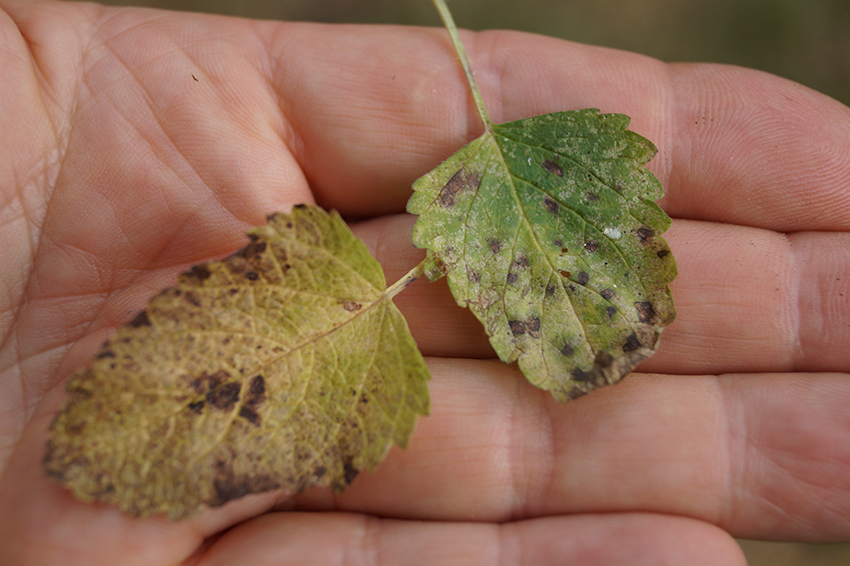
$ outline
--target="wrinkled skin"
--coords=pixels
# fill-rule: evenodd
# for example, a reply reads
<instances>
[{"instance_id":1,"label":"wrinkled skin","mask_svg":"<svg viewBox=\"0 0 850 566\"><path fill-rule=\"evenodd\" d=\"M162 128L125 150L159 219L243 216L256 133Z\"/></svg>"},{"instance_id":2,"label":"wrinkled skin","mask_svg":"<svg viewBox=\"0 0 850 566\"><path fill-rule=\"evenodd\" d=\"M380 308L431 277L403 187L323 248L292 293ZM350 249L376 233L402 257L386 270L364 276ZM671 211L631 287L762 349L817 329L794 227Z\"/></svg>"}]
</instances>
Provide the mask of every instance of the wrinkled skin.
<instances>
[{"instance_id":1,"label":"wrinkled skin","mask_svg":"<svg viewBox=\"0 0 850 566\"><path fill-rule=\"evenodd\" d=\"M476 321L454 304L444 283L416 283L397 299L432 369L432 416L420 420L408 451L394 450L375 474L363 474L342 496L318 489L296 496L274 493L250 496L185 522L131 518L103 505L79 503L40 470L48 424L63 398L63 383L112 331L193 263L224 256L245 244L243 230L298 202L316 202L345 214L393 280L423 257L408 241L413 219L402 214L411 182L482 131L445 32L436 29L288 24L64 3L0 0L0 240L3 244L0 303L0 565L436 564L745 564L732 536L819 541L850 539L850 151L850 110L825 96L765 73L714 65L669 65L641 56L507 31L463 35L485 99L495 122L587 106L632 115L632 128L657 143L661 154L649 165L668 190L662 205L675 221L667 236L680 267L673 289L679 312L657 355L621 384L562 405L528 385L515 368L496 362Z\"/></svg>"}]
</instances>

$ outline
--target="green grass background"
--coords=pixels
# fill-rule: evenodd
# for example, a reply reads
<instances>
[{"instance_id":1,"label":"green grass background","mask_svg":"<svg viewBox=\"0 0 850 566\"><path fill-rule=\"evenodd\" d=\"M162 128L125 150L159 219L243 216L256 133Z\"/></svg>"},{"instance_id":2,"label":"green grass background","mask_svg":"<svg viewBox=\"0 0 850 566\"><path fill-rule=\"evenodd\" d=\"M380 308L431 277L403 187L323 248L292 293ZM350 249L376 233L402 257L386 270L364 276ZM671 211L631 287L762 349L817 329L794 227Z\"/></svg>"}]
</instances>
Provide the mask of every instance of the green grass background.
<instances>
[{"instance_id":1,"label":"green grass background","mask_svg":"<svg viewBox=\"0 0 850 566\"><path fill-rule=\"evenodd\" d=\"M711 61L761 69L797 81L850 105L850 0L448 0L458 26L470 29L505 28L532 32L587 43L635 51L669 61ZM208 12L254 18L349 23L382 23L438 26L440 21L428 0L105 0L105 4L147 6L171 9ZM740 541L751 566L850 566L850 543L822 544L777 543Z\"/></svg>"}]
</instances>

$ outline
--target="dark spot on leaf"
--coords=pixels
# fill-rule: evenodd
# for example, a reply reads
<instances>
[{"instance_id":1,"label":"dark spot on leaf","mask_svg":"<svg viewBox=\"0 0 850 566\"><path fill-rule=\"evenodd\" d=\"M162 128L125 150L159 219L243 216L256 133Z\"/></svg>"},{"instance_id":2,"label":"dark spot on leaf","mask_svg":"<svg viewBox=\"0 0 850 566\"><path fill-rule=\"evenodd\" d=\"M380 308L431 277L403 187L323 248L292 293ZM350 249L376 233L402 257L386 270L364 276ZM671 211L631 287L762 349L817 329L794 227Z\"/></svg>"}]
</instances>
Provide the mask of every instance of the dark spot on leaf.
<instances>
[{"instance_id":1,"label":"dark spot on leaf","mask_svg":"<svg viewBox=\"0 0 850 566\"><path fill-rule=\"evenodd\" d=\"M515 266L521 269L527 268L529 266L529 262L528 258L524 255L519 255L521 256L518 256L514 263Z\"/></svg>"},{"instance_id":2,"label":"dark spot on leaf","mask_svg":"<svg viewBox=\"0 0 850 566\"><path fill-rule=\"evenodd\" d=\"M583 382L587 382L590 378L590 374L586 371L579 368L575 368L571 373L571 377L574 381Z\"/></svg>"},{"instance_id":3,"label":"dark spot on leaf","mask_svg":"<svg viewBox=\"0 0 850 566\"><path fill-rule=\"evenodd\" d=\"M615 294L613 290L609 289L605 289L600 292L600 295L605 299L610 301L610 300L614 298Z\"/></svg>"},{"instance_id":4,"label":"dark spot on leaf","mask_svg":"<svg viewBox=\"0 0 850 566\"><path fill-rule=\"evenodd\" d=\"M207 265L196 265L191 268L189 275L195 277L199 281L204 281L212 275Z\"/></svg>"},{"instance_id":5,"label":"dark spot on leaf","mask_svg":"<svg viewBox=\"0 0 850 566\"><path fill-rule=\"evenodd\" d=\"M257 374L250 382L248 394L246 400L246 405L253 407L255 407L265 401L265 385L264 376Z\"/></svg>"},{"instance_id":6,"label":"dark spot on leaf","mask_svg":"<svg viewBox=\"0 0 850 566\"><path fill-rule=\"evenodd\" d=\"M488 239L488 244L491 250L494 254L497 254L500 250L500 246L501 244L499 240L491 238L492 239Z\"/></svg>"},{"instance_id":7,"label":"dark spot on leaf","mask_svg":"<svg viewBox=\"0 0 850 566\"><path fill-rule=\"evenodd\" d=\"M560 207L559 203L554 200L551 197L547 196L544 199L544 207L551 213L556 215L559 211Z\"/></svg>"},{"instance_id":8,"label":"dark spot on leaf","mask_svg":"<svg viewBox=\"0 0 850 566\"><path fill-rule=\"evenodd\" d=\"M288 229L292 229L293 227L293 223L291 222L287 222L286 224L286 228Z\"/></svg>"},{"instance_id":9,"label":"dark spot on leaf","mask_svg":"<svg viewBox=\"0 0 850 566\"><path fill-rule=\"evenodd\" d=\"M191 291L187 291L184 296L184 299L193 306L198 307L201 305L201 300L196 294Z\"/></svg>"},{"instance_id":10,"label":"dark spot on leaf","mask_svg":"<svg viewBox=\"0 0 850 566\"><path fill-rule=\"evenodd\" d=\"M589 281L589 276L586 272L582 271L578 274L577 278L577 282L583 286L585 286Z\"/></svg>"},{"instance_id":11,"label":"dark spot on leaf","mask_svg":"<svg viewBox=\"0 0 850 566\"><path fill-rule=\"evenodd\" d=\"M227 293L231 296L235 296L234 295L239 293L239 289L235 287L234 288L230 288Z\"/></svg>"},{"instance_id":12,"label":"dark spot on leaf","mask_svg":"<svg viewBox=\"0 0 850 566\"><path fill-rule=\"evenodd\" d=\"M308 205L304 203L294 204L293 208L298 210L305 209L309 206Z\"/></svg>"},{"instance_id":13,"label":"dark spot on leaf","mask_svg":"<svg viewBox=\"0 0 850 566\"><path fill-rule=\"evenodd\" d=\"M223 411L231 411L239 399L240 389L239 383L231 382L213 389L206 394L206 401L212 406Z\"/></svg>"},{"instance_id":14,"label":"dark spot on leaf","mask_svg":"<svg viewBox=\"0 0 850 566\"><path fill-rule=\"evenodd\" d=\"M586 195L587 200L591 202L595 202L599 200L599 199L598 195L592 192L587 192Z\"/></svg>"},{"instance_id":15,"label":"dark spot on leaf","mask_svg":"<svg viewBox=\"0 0 850 566\"><path fill-rule=\"evenodd\" d=\"M570 344L566 344L560 350L561 354L567 357L570 357L574 355L574 349Z\"/></svg>"},{"instance_id":16,"label":"dark spot on leaf","mask_svg":"<svg viewBox=\"0 0 850 566\"><path fill-rule=\"evenodd\" d=\"M566 394L569 398L574 400L587 394L588 392L579 387L575 386Z\"/></svg>"},{"instance_id":17,"label":"dark spot on leaf","mask_svg":"<svg viewBox=\"0 0 850 566\"><path fill-rule=\"evenodd\" d=\"M346 486L351 484L354 480L359 474L360 470L355 467L353 463L351 458L347 458L344 462L343 466L344 472L344 479Z\"/></svg>"},{"instance_id":18,"label":"dark spot on leaf","mask_svg":"<svg viewBox=\"0 0 850 566\"><path fill-rule=\"evenodd\" d=\"M640 342L635 333L631 333L627 338L625 343L623 346L623 352L630 352L636 350L642 346Z\"/></svg>"},{"instance_id":19,"label":"dark spot on leaf","mask_svg":"<svg viewBox=\"0 0 850 566\"><path fill-rule=\"evenodd\" d=\"M318 479L322 477L326 474L326 468L323 466L319 466L313 471L313 476Z\"/></svg>"},{"instance_id":20,"label":"dark spot on leaf","mask_svg":"<svg viewBox=\"0 0 850 566\"><path fill-rule=\"evenodd\" d=\"M252 281L255 281L259 279L259 277L258 273L254 272L248 272L244 274L246 278Z\"/></svg>"},{"instance_id":21,"label":"dark spot on leaf","mask_svg":"<svg viewBox=\"0 0 850 566\"><path fill-rule=\"evenodd\" d=\"M468 274L468 278L471 282L475 283L479 283L481 281L481 277L480 273L477 272L472 270L469 270Z\"/></svg>"},{"instance_id":22,"label":"dark spot on leaf","mask_svg":"<svg viewBox=\"0 0 850 566\"><path fill-rule=\"evenodd\" d=\"M623 188L621 184L619 183L617 183L614 188L618 193L622 193L623 192Z\"/></svg>"},{"instance_id":23,"label":"dark spot on leaf","mask_svg":"<svg viewBox=\"0 0 850 566\"><path fill-rule=\"evenodd\" d=\"M534 317L527 320L513 320L508 322L512 333L515 336L526 334L533 338L539 338L540 320L538 317Z\"/></svg>"},{"instance_id":24,"label":"dark spot on leaf","mask_svg":"<svg viewBox=\"0 0 850 566\"><path fill-rule=\"evenodd\" d=\"M568 253L568 248L564 247L561 250L561 254L563 255Z\"/></svg>"},{"instance_id":25,"label":"dark spot on leaf","mask_svg":"<svg viewBox=\"0 0 850 566\"><path fill-rule=\"evenodd\" d=\"M259 242L253 245L253 250L255 254L259 254L264 253L267 247L267 243L265 242Z\"/></svg>"},{"instance_id":26,"label":"dark spot on leaf","mask_svg":"<svg viewBox=\"0 0 850 566\"><path fill-rule=\"evenodd\" d=\"M517 282L518 277L516 273L510 272L507 276L507 283L509 284L513 284Z\"/></svg>"},{"instance_id":27,"label":"dark spot on leaf","mask_svg":"<svg viewBox=\"0 0 850 566\"><path fill-rule=\"evenodd\" d=\"M563 245L563 244L562 240L558 239L555 239L553 243L555 247L561 248ZM565 247L564 249L566 249Z\"/></svg>"},{"instance_id":28,"label":"dark spot on leaf","mask_svg":"<svg viewBox=\"0 0 850 566\"><path fill-rule=\"evenodd\" d=\"M614 306L609 306L605 308L606 312L606 313L609 318L614 316L616 314L617 310Z\"/></svg>"},{"instance_id":29,"label":"dark spot on leaf","mask_svg":"<svg viewBox=\"0 0 850 566\"><path fill-rule=\"evenodd\" d=\"M584 246L585 250L592 253L598 250L598 243L595 241L590 241L586 242Z\"/></svg>"},{"instance_id":30,"label":"dark spot on leaf","mask_svg":"<svg viewBox=\"0 0 850 566\"><path fill-rule=\"evenodd\" d=\"M439 194L439 198L442 205L449 208L455 204L455 198L458 193L464 189L477 189L480 182L480 178L478 174L468 172L462 168L453 175L453 176L441 190Z\"/></svg>"},{"instance_id":31,"label":"dark spot on leaf","mask_svg":"<svg viewBox=\"0 0 850 566\"><path fill-rule=\"evenodd\" d=\"M258 413L253 409L247 406L244 406L240 409L239 416L247 420L252 424L256 426L259 426L261 422L261 419Z\"/></svg>"},{"instance_id":32,"label":"dark spot on leaf","mask_svg":"<svg viewBox=\"0 0 850 566\"><path fill-rule=\"evenodd\" d=\"M553 285L549 285L546 289L546 296L550 296L550 297L554 295L556 291L556 287Z\"/></svg>"},{"instance_id":33,"label":"dark spot on leaf","mask_svg":"<svg viewBox=\"0 0 850 566\"><path fill-rule=\"evenodd\" d=\"M639 320L644 323L651 323L655 315L653 305L649 302L644 301L634 303L636 309L638 313Z\"/></svg>"},{"instance_id":34,"label":"dark spot on leaf","mask_svg":"<svg viewBox=\"0 0 850 566\"><path fill-rule=\"evenodd\" d=\"M111 358L115 358L116 354L111 350L106 349L108 350L104 350L97 354L96 358L98 359Z\"/></svg>"},{"instance_id":35,"label":"dark spot on leaf","mask_svg":"<svg viewBox=\"0 0 850 566\"><path fill-rule=\"evenodd\" d=\"M205 401L201 400L189 404L188 407L189 410L196 414L201 414L203 409L205 405Z\"/></svg>"},{"instance_id":36,"label":"dark spot on leaf","mask_svg":"<svg viewBox=\"0 0 850 566\"><path fill-rule=\"evenodd\" d=\"M360 403L363 404L368 404L369 401L367 396L364 394L363 394L360 399Z\"/></svg>"},{"instance_id":37,"label":"dark spot on leaf","mask_svg":"<svg viewBox=\"0 0 850 566\"><path fill-rule=\"evenodd\" d=\"M346 311L353 312L360 310L363 306L361 304L353 301L348 301L344 302L343 307Z\"/></svg>"},{"instance_id":38,"label":"dark spot on leaf","mask_svg":"<svg viewBox=\"0 0 850 566\"><path fill-rule=\"evenodd\" d=\"M656 255L661 259L662 259L669 255L670 253L670 251L665 249L658 251Z\"/></svg>"},{"instance_id":39,"label":"dark spot on leaf","mask_svg":"<svg viewBox=\"0 0 850 566\"><path fill-rule=\"evenodd\" d=\"M649 240L653 238L654 233L651 229L644 227L639 227L636 232L641 244L646 244Z\"/></svg>"},{"instance_id":40,"label":"dark spot on leaf","mask_svg":"<svg viewBox=\"0 0 850 566\"><path fill-rule=\"evenodd\" d=\"M577 289L574 285L570 284L568 287L569 291L575 293Z\"/></svg>"},{"instance_id":41,"label":"dark spot on leaf","mask_svg":"<svg viewBox=\"0 0 850 566\"><path fill-rule=\"evenodd\" d=\"M144 327L148 327L152 326L151 322L148 316L147 311L141 311L133 320L129 322L129 326L135 328Z\"/></svg>"},{"instance_id":42,"label":"dark spot on leaf","mask_svg":"<svg viewBox=\"0 0 850 566\"><path fill-rule=\"evenodd\" d=\"M560 177L564 177L564 172L562 167L555 162L547 159L542 162L542 167L547 171Z\"/></svg>"},{"instance_id":43,"label":"dark spot on leaf","mask_svg":"<svg viewBox=\"0 0 850 566\"><path fill-rule=\"evenodd\" d=\"M220 506L231 500L240 498L250 493L255 493L277 489L281 483L273 477L264 475L252 475L236 476L231 463L219 460L214 465L213 487L216 494L208 504L214 507Z\"/></svg>"},{"instance_id":44,"label":"dark spot on leaf","mask_svg":"<svg viewBox=\"0 0 850 566\"><path fill-rule=\"evenodd\" d=\"M571 272L564 270L559 270L559 274L563 277L565 278L569 278L571 276Z\"/></svg>"}]
</instances>

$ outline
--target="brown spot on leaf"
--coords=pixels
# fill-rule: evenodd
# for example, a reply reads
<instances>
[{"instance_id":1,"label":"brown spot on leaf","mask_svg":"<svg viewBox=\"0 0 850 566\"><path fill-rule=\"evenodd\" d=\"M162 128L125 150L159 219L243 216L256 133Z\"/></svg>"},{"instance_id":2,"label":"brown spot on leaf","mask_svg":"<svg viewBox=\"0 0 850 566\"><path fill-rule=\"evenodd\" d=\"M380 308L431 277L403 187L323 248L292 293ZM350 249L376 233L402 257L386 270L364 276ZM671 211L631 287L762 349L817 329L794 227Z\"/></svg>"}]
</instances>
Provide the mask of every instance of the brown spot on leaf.
<instances>
[{"instance_id":1,"label":"brown spot on leaf","mask_svg":"<svg viewBox=\"0 0 850 566\"><path fill-rule=\"evenodd\" d=\"M546 296L550 296L550 297L554 295L556 291L556 287L553 285L548 285L545 292Z\"/></svg>"},{"instance_id":2,"label":"brown spot on leaf","mask_svg":"<svg viewBox=\"0 0 850 566\"><path fill-rule=\"evenodd\" d=\"M199 401L193 402L188 405L188 409L192 412L196 414L201 414L205 405L205 401L201 400Z\"/></svg>"},{"instance_id":3,"label":"brown spot on leaf","mask_svg":"<svg viewBox=\"0 0 850 566\"><path fill-rule=\"evenodd\" d=\"M355 467L351 458L350 457L345 460L343 464L344 476L344 481L346 486L351 484L354 480L359 474L360 470Z\"/></svg>"},{"instance_id":4,"label":"brown spot on leaf","mask_svg":"<svg viewBox=\"0 0 850 566\"><path fill-rule=\"evenodd\" d=\"M492 239L488 239L488 244L491 250L494 254L497 254L500 250L501 242L497 239L496 239L490 238Z\"/></svg>"},{"instance_id":5,"label":"brown spot on leaf","mask_svg":"<svg viewBox=\"0 0 850 566\"><path fill-rule=\"evenodd\" d=\"M560 207L559 203L547 195L544 199L543 203L545 207L550 213L555 214L559 212Z\"/></svg>"},{"instance_id":6,"label":"brown spot on leaf","mask_svg":"<svg viewBox=\"0 0 850 566\"><path fill-rule=\"evenodd\" d=\"M478 283L481 281L481 277L480 273L477 272L469 269L468 274L468 280L474 283Z\"/></svg>"},{"instance_id":7,"label":"brown spot on leaf","mask_svg":"<svg viewBox=\"0 0 850 566\"><path fill-rule=\"evenodd\" d=\"M623 346L623 352L629 352L634 351L641 347L642 345L637 337L635 333L631 333L627 338Z\"/></svg>"},{"instance_id":8,"label":"brown spot on leaf","mask_svg":"<svg viewBox=\"0 0 850 566\"><path fill-rule=\"evenodd\" d=\"M187 291L183 297L187 302L196 307L198 307L201 305L201 301L199 297L195 293L191 291Z\"/></svg>"},{"instance_id":9,"label":"brown spot on leaf","mask_svg":"<svg viewBox=\"0 0 850 566\"><path fill-rule=\"evenodd\" d=\"M240 498L250 493L255 493L272 490L280 486L280 482L273 477L264 475L248 475L236 476L231 463L219 460L214 465L215 475L213 479L213 487L216 494L208 504L214 507L223 505L231 500Z\"/></svg>"},{"instance_id":10,"label":"brown spot on leaf","mask_svg":"<svg viewBox=\"0 0 850 566\"><path fill-rule=\"evenodd\" d=\"M508 322L512 333L515 336L526 334L533 338L539 338L540 320L538 317L534 317L527 320L513 320Z\"/></svg>"},{"instance_id":11,"label":"brown spot on leaf","mask_svg":"<svg viewBox=\"0 0 850 566\"><path fill-rule=\"evenodd\" d=\"M115 358L116 354L112 350L106 349L97 354L96 358L99 359L111 358Z\"/></svg>"},{"instance_id":12,"label":"brown spot on leaf","mask_svg":"<svg viewBox=\"0 0 850 566\"><path fill-rule=\"evenodd\" d=\"M526 255L519 255L514 262L514 266L521 269L526 269L529 265L529 261Z\"/></svg>"},{"instance_id":13,"label":"brown spot on leaf","mask_svg":"<svg viewBox=\"0 0 850 566\"><path fill-rule=\"evenodd\" d=\"M569 278L571 276L571 272L564 270L559 270L559 274L563 277L565 278Z\"/></svg>"},{"instance_id":14,"label":"brown spot on leaf","mask_svg":"<svg viewBox=\"0 0 850 566\"><path fill-rule=\"evenodd\" d=\"M598 195L592 192L587 192L586 195L587 200L591 202L597 202L599 199Z\"/></svg>"},{"instance_id":15,"label":"brown spot on leaf","mask_svg":"<svg viewBox=\"0 0 850 566\"><path fill-rule=\"evenodd\" d=\"M562 167L554 161L548 159L543 161L541 165L546 171L559 177L564 177L564 171Z\"/></svg>"},{"instance_id":16,"label":"brown spot on leaf","mask_svg":"<svg viewBox=\"0 0 850 566\"><path fill-rule=\"evenodd\" d=\"M614 306L609 306L605 309L608 317L610 318L614 316L616 314L617 310Z\"/></svg>"},{"instance_id":17,"label":"brown spot on leaf","mask_svg":"<svg viewBox=\"0 0 850 566\"><path fill-rule=\"evenodd\" d=\"M666 249L665 249L658 251L656 255L661 259L663 259L669 255L670 251Z\"/></svg>"},{"instance_id":18,"label":"brown spot on leaf","mask_svg":"<svg viewBox=\"0 0 850 566\"><path fill-rule=\"evenodd\" d=\"M646 227L641 227L637 229L637 235L641 244L645 244L654 237L654 232L650 229Z\"/></svg>"},{"instance_id":19,"label":"brown spot on leaf","mask_svg":"<svg viewBox=\"0 0 850 566\"><path fill-rule=\"evenodd\" d=\"M639 320L644 323L651 323L655 316L653 305L650 302L644 301L640 302L635 302L634 304L636 309L638 313Z\"/></svg>"},{"instance_id":20,"label":"brown spot on leaf","mask_svg":"<svg viewBox=\"0 0 850 566\"><path fill-rule=\"evenodd\" d=\"M246 400L246 405L253 407L255 407L265 401L265 393L266 391L264 377L258 374L250 382L248 394Z\"/></svg>"},{"instance_id":21,"label":"brown spot on leaf","mask_svg":"<svg viewBox=\"0 0 850 566\"><path fill-rule=\"evenodd\" d=\"M223 411L228 411L232 410L239 399L240 389L240 385L235 382L230 382L209 391L206 395L206 401L212 406Z\"/></svg>"},{"instance_id":22,"label":"brown spot on leaf","mask_svg":"<svg viewBox=\"0 0 850 566\"><path fill-rule=\"evenodd\" d=\"M507 275L507 283L510 284L515 284L518 278L518 274L512 272Z\"/></svg>"},{"instance_id":23,"label":"brown spot on leaf","mask_svg":"<svg viewBox=\"0 0 850 566\"><path fill-rule=\"evenodd\" d=\"M196 279L201 282L206 280L211 277L212 274L209 269L207 265L197 265L192 267L189 273L190 276Z\"/></svg>"},{"instance_id":24,"label":"brown spot on leaf","mask_svg":"<svg viewBox=\"0 0 850 566\"><path fill-rule=\"evenodd\" d=\"M590 378L590 374L586 371L579 368L575 368L571 373L571 377L574 381L583 382L587 382Z\"/></svg>"},{"instance_id":25,"label":"brown spot on leaf","mask_svg":"<svg viewBox=\"0 0 850 566\"><path fill-rule=\"evenodd\" d=\"M589 281L589 276L586 272L582 271L578 274L577 278L577 282L583 286L585 286Z\"/></svg>"},{"instance_id":26,"label":"brown spot on leaf","mask_svg":"<svg viewBox=\"0 0 850 566\"><path fill-rule=\"evenodd\" d=\"M143 310L131 321L127 324L131 327L137 328L142 327L148 327L153 326L149 318L146 310Z\"/></svg>"},{"instance_id":27,"label":"brown spot on leaf","mask_svg":"<svg viewBox=\"0 0 850 566\"><path fill-rule=\"evenodd\" d=\"M560 350L561 354L567 357L572 357L574 354L574 349L570 344L566 344Z\"/></svg>"},{"instance_id":28,"label":"brown spot on leaf","mask_svg":"<svg viewBox=\"0 0 850 566\"><path fill-rule=\"evenodd\" d=\"M591 240L591 241L586 242L584 246L585 250L592 253L597 251L598 247L598 243L595 241Z\"/></svg>"},{"instance_id":29,"label":"brown spot on leaf","mask_svg":"<svg viewBox=\"0 0 850 566\"><path fill-rule=\"evenodd\" d=\"M456 172L439 193L439 198L442 205L449 208L455 204L455 198L458 193L465 189L477 189L480 183L480 176L475 173L471 173L462 168Z\"/></svg>"},{"instance_id":30,"label":"brown spot on leaf","mask_svg":"<svg viewBox=\"0 0 850 566\"><path fill-rule=\"evenodd\" d=\"M609 289L605 289L600 292L600 295L605 299L610 301L610 300L614 298L615 294L614 290Z\"/></svg>"},{"instance_id":31,"label":"brown spot on leaf","mask_svg":"<svg viewBox=\"0 0 850 566\"><path fill-rule=\"evenodd\" d=\"M346 311L353 312L360 310L363 306L361 304L353 301L348 301L344 302L343 307Z\"/></svg>"},{"instance_id":32,"label":"brown spot on leaf","mask_svg":"<svg viewBox=\"0 0 850 566\"><path fill-rule=\"evenodd\" d=\"M240 409L239 416L247 420L252 424L256 426L259 426L261 422L261 419L258 413L253 409L247 406L244 406Z\"/></svg>"},{"instance_id":33,"label":"brown spot on leaf","mask_svg":"<svg viewBox=\"0 0 850 566\"><path fill-rule=\"evenodd\" d=\"M568 397L573 400L581 397L587 394L587 391L575 385L567 394Z\"/></svg>"},{"instance_id":34,"label":"brown spot on leaf","mask_svg":"<svg viewBox=\"0 0 850 566\"><path fill-rule=\"evenodd\" d=\"M245 273L245 277L251 281L255 281L259 279L259 276L257 272L250 271Z\"/></svg>"}]
</instances>

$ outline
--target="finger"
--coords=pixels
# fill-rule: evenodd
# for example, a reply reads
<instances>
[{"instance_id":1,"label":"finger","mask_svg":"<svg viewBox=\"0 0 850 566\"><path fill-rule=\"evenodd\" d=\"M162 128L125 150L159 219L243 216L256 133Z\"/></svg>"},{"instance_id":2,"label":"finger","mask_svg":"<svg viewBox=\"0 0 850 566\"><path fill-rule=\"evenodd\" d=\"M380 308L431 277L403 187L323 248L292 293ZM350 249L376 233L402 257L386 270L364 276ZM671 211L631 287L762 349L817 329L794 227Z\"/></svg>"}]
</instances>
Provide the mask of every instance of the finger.
<instances>
[{"instance_id":1,"label":"finger","mask_svg":"<svg viewBox=\"0 0 850 566\"><path fill-rule=\"evenodd\" d=\"M850 371L850 359L845 354L850 341L850 258L850 234L801 233L788 236L765 230L701 222L677 221L665 236L673 249L680 273L671 286L677 309L677 320L663 332L660 352L642 365L642 370L669 373L702 373L788 371ZM426 355L444 357L495 357L482 326L467 309L458 308L443 278L435 283L417 282L395 299L408 321L419 346ZM385 268L389 282L394 281L422 259L423 251L412 248L409 235L414 219L403 215L356 224L354 228Z\"/></svg>"},{"instance_id":2,"label":"finger","mask_svg":"<svg viewBox=\"0 0 850 566\"><path fill-rule=\"evenodd\" d=\"M327 491L313 490L296 499L299 508L353 510L381 515L422 519L498 521L566 513L639 511L675 514L702 519L741 537L843 541L850 533L850 422L846 408L850 402L850 374L771 374L683 377L638 374L572 403L556 404L547 393L532 388L514 367L488 361L431 359L432 416L421 419L407 451L395 450L375 473L360 476L349 490L334 499Z\"/></svg>"},{"instance_id":3,"label":"finger","mask_svg":"<svg viewBox=\"0 0 850 566\"><path fill-rule=\"evenodd\" d=\"M289 564L302 566L335 564L381 566L437 564L442 566L527 565L541 566L561 564L613 566L618 565L744 565L745 561L740 549L729 535L713 526L689 519L648 514L583 515L568 517L553 517L499 525L476 523L435 523L382 519L347 513L277 513L267 515L234 528L217 541L199 561L197 566L218 566L242 564L283 566Z\"/></svg>"},{"instance_id":4,"label":"finger","mask_svg":"<svg viewBox=\"0 0 850 566\"><path fill-rule=\"evenodd\" d=\"M508 31L462 34L492 120L497 122L518 119L541 113L589 107L631 115L633 129L657 143L661 153L650 165L668 189L664 207L675 217L727 222L785 231L850 229L850 159L845 146L850 134L850 110L832 99L780 78L757 72L711 65L666 65L648 57ZM285 115L298 140L296 156L320 202L353 217L400 211L409 197L409 184L483 131L461 72L444 31L385 27L321 27L284 24L271 30L272 81L285 105Z\"/></svg>"}]
</instances>

